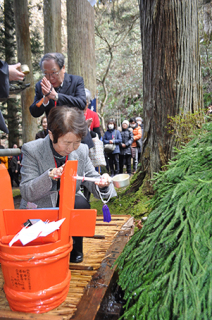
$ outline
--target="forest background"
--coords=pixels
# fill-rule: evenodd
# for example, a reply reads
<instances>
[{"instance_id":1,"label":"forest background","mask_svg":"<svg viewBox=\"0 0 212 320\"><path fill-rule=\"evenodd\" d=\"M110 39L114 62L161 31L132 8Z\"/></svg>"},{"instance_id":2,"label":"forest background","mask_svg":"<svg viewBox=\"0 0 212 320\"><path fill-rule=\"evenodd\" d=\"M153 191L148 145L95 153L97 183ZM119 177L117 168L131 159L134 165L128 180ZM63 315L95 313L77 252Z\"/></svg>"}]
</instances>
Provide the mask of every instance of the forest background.
<instances>
[{"instance_id":1,"label":"forest background","mask_svg":"<svg viewBox=\"0 0 212 320\"><path fill-rule=\"evenodd\" d=\"M142 115L142 65L139 14L138 2L134 0L132 1L120 1L118 6L114 7L114 3L109 1L104 5L100 3L94 6L95 18L95 42L93 50L96 61L96 89L92 96L98 96L98 109L101 120L104 126L106 121L111 117L115 118L119 126L124 118L128 118L133 115ZM32 66L34 82L35 84L42 76L39 66L40 59L44 53L44 30L43 1L36 0L32 0L28 2ZM17 62L17 52L15 28L15 19L13 11L13 1L10 0L0 1L1 28L0 31L0 58L11 63ZM18 139L22 138L22 117L20 97L15 102L16 107L11 113L6 102L2 107L10 130L9 141L10 148L15 143L20 144ZM67 35L67 19L66 0L61 0L61 47L60 51L66 56L66 71L68 67L67 54L68 50ZM36 131L40 123L38 118Z\"/></svg>"},{"instance_id":2,"label":"forest background","mask_svg":"<svg viewBox=\"0 0 212 320\"><path fill-rule=\"evenodd\" d=\"M144 18L139 10L139 6L144 5L145 1L129 0L110 0L98 1L93 9L87 0L63 0L53 1L47 0L41 1L37 0L23 1L0 0L0 17L1 21L0 38L0 58L11 64L17 62L18 53L17 47L19 47L19 57L23 45L20 41L21 37L20 29L26 33L27 26L20 18L20 12L26 10L29 15L30 47L30 56L25 56L31 64L31 77L25 79L31 83L30 89L25 89L31 92L31 101L27 100L25 91L22 95L22 101L17 97L13 99L8 99L1 107L7 120L10 133L8 139L10 148L15 143L20 144L20 137L25 142L33 139L39 126L39 119L33 120L28 110L34 96L34 84L42 77L38 63L46 48L48 44L47 34L49 29L45 19L50 19L51 14L57 22L56 28L51 36L51 42L55 47L61 42L59 50L66 56L66 66L69 73L78 74L84 76L85 84L89 83L93 96L98 95L98 112L104 130L106 121L111 117L115 118L119 127L123 119L128 119L132 116L144 116L144 126L151 128L148 116L144 114L143 83L143 71L144 51L142 60L142 54L141 43L144 38L141 34L142 26L144 27ZM203 1L194 1L192 7L198 14L199 19L197 60L200 53L202 83L198 83L198 87L202 86L203 91L195 92L201 101L203 92L204 107L211 105L212 73L211 22L211 1ZM95 42L91 39L92 48L84 48L85 43L81 42L83 50L77 51L74 39L79 38L80 34L79 30L86 30L90 31L85 36L90 40L92 32L95 32ZM166 158L166 163L170 155L157 151L156 157L152 157L156 166L152 167L151 171L157 171L164 163L162 158ZM151 1L152 8L156 4L165 10L166 6L162 6L163 1ZM80 3L85 8L81 12L81 19L73 20L75 15L77 18L80 10ZM150 78L149 88L144 89L151 92L151 86L154 86L154 81ZM94 81L87 81L88 75L84 72L85 68ZM52 12L53 3L58 5L56 13ZM85 50L89 59L92 54L94 61L86 60ZM148 132L149 136L154 138L155 132ZM164 132L169 129L161 122ZM189 112L197 110L195 104ZM17 30L19 28L19 36L16 42ZM81 70L75 67L80 65L84 66ZM155 146L151 145L151 152L154 152ZM159 50L153 54L160 56ZM170 113L170 123L174 120ZM160 104L166 105L162 98ZM148 44L146 39L142 47ZM162 146L165 151L165 147L161 141ZM190 1L182 1L186 4ZM164 24L164 29L168 27ZM202 106L200 102L198 108ZM162 43L163 47L167 44ZM194 68L191 64L190 69Z\"/></svg>"}]
</instances>

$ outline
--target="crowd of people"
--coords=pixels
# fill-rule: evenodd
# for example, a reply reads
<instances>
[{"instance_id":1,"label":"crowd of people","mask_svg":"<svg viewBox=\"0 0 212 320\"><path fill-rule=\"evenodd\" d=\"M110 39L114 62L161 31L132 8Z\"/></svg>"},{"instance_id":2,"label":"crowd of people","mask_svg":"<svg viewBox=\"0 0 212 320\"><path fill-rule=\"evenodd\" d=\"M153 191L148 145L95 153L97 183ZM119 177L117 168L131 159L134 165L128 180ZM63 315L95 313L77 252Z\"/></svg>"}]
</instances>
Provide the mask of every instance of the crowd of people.
<instances>
[{"instance_id":1,"label":"crowd of people","mask_svg":"<svg viewBox=\"0 0 212 320\"><path fill-rule=\"evenodd\" d=\"M103 136L103 140L104 144L115 144L115 149L111 152L105 152L105 156L107 165L107 170L112 177L117 174L122 173L124 166L126 166L126 170L129 175L133 174L137 171L138 161L140 160L140 156L142 147L143 123L142 117L133 117L128 120L124 120L122 123L122 128L118 130L116 126L115 120L110 119L107 125L107 130ZM131 161L133 158L133 172L131 169Z\"/></svg>"},{"instance_id":2,"label":"crowd of people","mask_svg":"<svg viewBox=\"0 0 212 320\"><path fill-rule=\"evenodd\" d=\"M102 139L100 131L100 122L97 113L86 108L84 114L91 138L95 137L96 135L103 140L104 144L115 144L115 148L113 152L109 153L104 153L106 161L106 168L111 177L117 174L124 172L124 166L126 166L126 172L130 175L136 172L141 151L142 145L142 141L143 125L141 117L131 118L122 122L122 128L117 129L115 121L111 119L107 125L107 130L104 134ZM0 163L4 163L10 175L12 187L19 187L21 178L20 171L21 167L22 153L20 155L0 157ZM41 119L41 123L42 129L35 134L35 139L45 138L48 134L47 123L47 117L43 116ZM89 90L85 88L86 94L87 107L90 102L91 94ZM88 149L93 147L86 141L86 136L82 138L81 142L88 145ZM84 193L87 199L89 199L90 194L85 186ZM15 143L12 148L18 148ZM0 149L4 148L1 144Z\"/></svg>"},{"instance_id":3,"label":"crowd of people","mask_svg":"<svg viewBox=\"0 0 212 320\"><path fill-rule=\"evenodd\" d=\"M142 127L142 119L138 117L123 121L121 130L117 130L115 121L109 120L106 133L101 137L100 124L98 114L88 108L91 101L91 92L84 87L83 77L66 73L64 56L60 53L45 53L40 62L40 67L44 77L36 83L34 100L29 109L32 116L36 118L41 118L42 129L37 133L34 140L23 145L19 156L8 157L1 157L0 161L5 164L10 174L12 187L15 183L20 187L21 197L21 208L28 208L28 204L31 203L38 208L55 207L59 206L59 200L60 178L67 160L78 160L77 175L96 178L96 182L77 181L75 199L75 209L90 209L89 199L90 193L101 199L117 195L109 177L122 172L126 164L127 173L131 174L131 159L133 159L133 174L137 169L139 154L141 149ZM101 174L94 167L89 157L89 149L94 146L93 138L102 139L104 144L114 145L113 151L105 154L108 173ZM1 61L0 70L0 80L5 90L4 95L8 96L8 84L10 79L23 78L21 71L20 64L11 67ZM71 253L70 261L79 263L83 260L83 242L81 237L75 237L73 243L73 249ZM12 148L17 148L16 143Z\"/></svg>"},{"instance_id":4,"label":"crowd of people","mask_svg":"<svg viewBox=\"0 0 212 320\"><path fill-rule=\"evenodd\" d=\"M92 138L97 136L102 140L104 144L115 144L114 150L110 153L105 153L106 165L108 173L112 176L122 173L125 165L127 173L131 175L136 172L142 145L142 118L133 118L123 121L121 130L117 130L115 121L110 119L107 125L107 130L101 137L100 122L97 113L89 109L89 105L91 102L91 93L84 85L83 78L79 76L67 74L65 68L65 63L63 54L59 53L46 53L42 58L40 62L40 67L44 77L36 83L35 90L35 97L33 103L29 108L30 112L33 117L41 117L41 125L42 129L36 133L35 139L44 138L48 135L48 114L53 107L67 105L70 107L76 107L83 111L87 126L87 131L81 142L87 145L89 149L94 146ZM8 85L8 80L23 79L23 75L21 72L21 65L17 64L13 66L7 66L7 64L1 61L0 76L2 84L5 80L4 90L7 96L9 94ZM0 159L1 162L6 161L6 165L10 174L12 186L16 185L19 186L20 180L20 160L21 156L14 156L7 159ZM131 173L131 162L132 158L133 168Z\"/></svg>"}]
</instances>

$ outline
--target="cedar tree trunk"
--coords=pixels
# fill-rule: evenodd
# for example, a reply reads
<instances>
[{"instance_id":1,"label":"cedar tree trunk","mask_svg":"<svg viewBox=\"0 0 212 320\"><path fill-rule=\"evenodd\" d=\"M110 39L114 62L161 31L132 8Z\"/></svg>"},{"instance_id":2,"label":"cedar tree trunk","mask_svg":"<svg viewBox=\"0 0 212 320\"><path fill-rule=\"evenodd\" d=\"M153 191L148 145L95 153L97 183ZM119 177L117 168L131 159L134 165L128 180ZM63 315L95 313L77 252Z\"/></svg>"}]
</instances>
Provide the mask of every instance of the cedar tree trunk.
<instances>
[{"instance_id":1,"label":"cedar tree trunk","mask_svg":"<svg viewBox=\"0 0 212 320\"><path fill-rule=\"evenodd\" d=\"M174 137L167 132L167 116L174 116L182 112L186 113L193 112L203 107L199 50L198 11L197 0L140 0L141 35L143 54L143 92L144 114L144 137L143 151L141 160L142 166L141 171L147 173L152 178L154 172L158 172L168 161L173 156Z\"/></svg>"},{"instance_id":2,"label":"cedar tree trunk","mask_svg":"<svg viewBox=\"0 0 212 320\"><path fill-rule=\"evenodd\" d=\"M85 85L91 92L93 98L96 94L96 73L95 50L94 23L94 9L87 0L67 0L67 22L68 44L68 72L71 74L79 75L83 77Z\"/></svg>"},{"instance_id":3,"label":"cedar tree trunk","mask_svg":"<svg viewBox=\"0 0 212 320\"><path fill-rule=\"evenodd\" d=\"M29 108L32 103L34 99L34 87L33 72L31 57L31 50L29 29L28 0L14 0L14 9L16 29L16 35L18 55L18 61L22 64L26 64L29 66L30 72L25 79L25 83L30 83L30 87L26 89L22 92L21 98L22 110L22 134L23 142L27 142L33 140L37 131L37 124L36 119L32 117L30 113Z\"/></svg>"},{"instance_id":4,"label":"cedar tree trunk","mask_svg":"<svg viewBox=\"0 0 212 320\"><path fill-rule=\"evenodd\" d=\"M54 52L58 52L62 53L61 50L62 50L61 45L61 0L44 0L43 6L44 26L44 52L47 53Z\"/></svg>"}]
</instances>

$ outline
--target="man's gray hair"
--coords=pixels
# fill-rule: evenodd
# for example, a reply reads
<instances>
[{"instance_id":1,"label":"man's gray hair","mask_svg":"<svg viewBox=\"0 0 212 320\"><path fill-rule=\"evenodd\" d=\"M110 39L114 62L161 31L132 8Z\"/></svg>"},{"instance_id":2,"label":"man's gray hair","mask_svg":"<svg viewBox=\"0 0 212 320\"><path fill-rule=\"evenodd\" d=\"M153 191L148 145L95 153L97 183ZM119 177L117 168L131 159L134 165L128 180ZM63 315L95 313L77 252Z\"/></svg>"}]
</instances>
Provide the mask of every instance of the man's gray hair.
<instances>
[{"instance_id":1,"label":"man's gray hair","mask_svg":"<svg viewBox=\"0 0 212 320\"><path fill-rule=\"evenodd\" d=\"M62 68L63 67L65 62L65 58L63 54L61 53L46 53L41 59L40 63L39 64L41 69L42 69L42 65L43 61L50 60L54 59L57 65L58 65L61 70Z\"/></svg>"},{"instance_id":2,"label":"man's gray hair","mask_svg":"<svg viewBox=\"0 0 212 320\"><path fill-rule=\"evenodd\" d=\"M86 88L85 87L86 101L87 102L91 103L89 102L92 100L91 97L91 92Z\"/></svg>"}]
</instances>

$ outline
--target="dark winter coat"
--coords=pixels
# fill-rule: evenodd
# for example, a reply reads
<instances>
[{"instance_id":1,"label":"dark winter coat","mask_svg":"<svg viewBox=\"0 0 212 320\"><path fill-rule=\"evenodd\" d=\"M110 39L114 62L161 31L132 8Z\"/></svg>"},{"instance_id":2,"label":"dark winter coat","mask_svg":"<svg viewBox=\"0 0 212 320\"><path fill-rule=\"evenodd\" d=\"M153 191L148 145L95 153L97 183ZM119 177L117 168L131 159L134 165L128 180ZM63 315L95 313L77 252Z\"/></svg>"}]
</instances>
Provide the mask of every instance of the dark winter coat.
<instances>
[{"instance_id":1,"label":"dark winter coat","mask_svg":"<svg viewBox=\"0 0 212 320\"><path fill-rule=\"evenodd\" d=\"M9 162L9 170L11 170L11 172L19 171L18 170L18 164L17 160L15 156L13 156L11 160Z\"/></svg>"},{"instance_id":2,"label":"dark winter coat","mask_svg":"<svg viewBox=\"0 0 212 320\"><path fill-rule=\"evenodd\" d=\"M113 143L115 143L116 147L114 151L113 150L112 154L116 154L118 153L119 155L120 151L120 147L119 146L122 141L122 139L121 134L119 130L114 130L116 129L110 130L108 129L105 133L103 139L103 143L105 144L109 144L109 141L112 140L113 140Z\"/></svg>"},{"instance_id":3,"label":"dark winter coat","mask_svg":"<svg viewBox=\"0 0 212 320\"><path fill-rule=\"evenodd\" d=\"M122 143L120 145L120 154L122 155L131 154L131 144L132 144L134 139L133 138L133 133L128 129L122 129L121 134L122 139ZM122 144L125 144L126 146L124 149L122 146Z\"/></svg>"},{"instance_id":4,"label":"dark winter coat","mask_svg":"<svg viewBox=\"0 0 212 320\"><path fill-rule=\"evenodd\" d=\"M44 129L36 133L35 139L44 138L47 136L48 132L48 130L44 130Z\"/></svg>"},{"instance_id":5,"label":"dark winter coat","mask_svg":"<svg viewBox=\"0 0 212 320\"><path fill-rule=\"evenodd\" d=\"M9 95L9 68L7 63L1 60L0 61L0 101L4 101ZM9 132L7 128L2 114L0 110L0 130L8 134Z\"/></svg>"}]
</instances>

